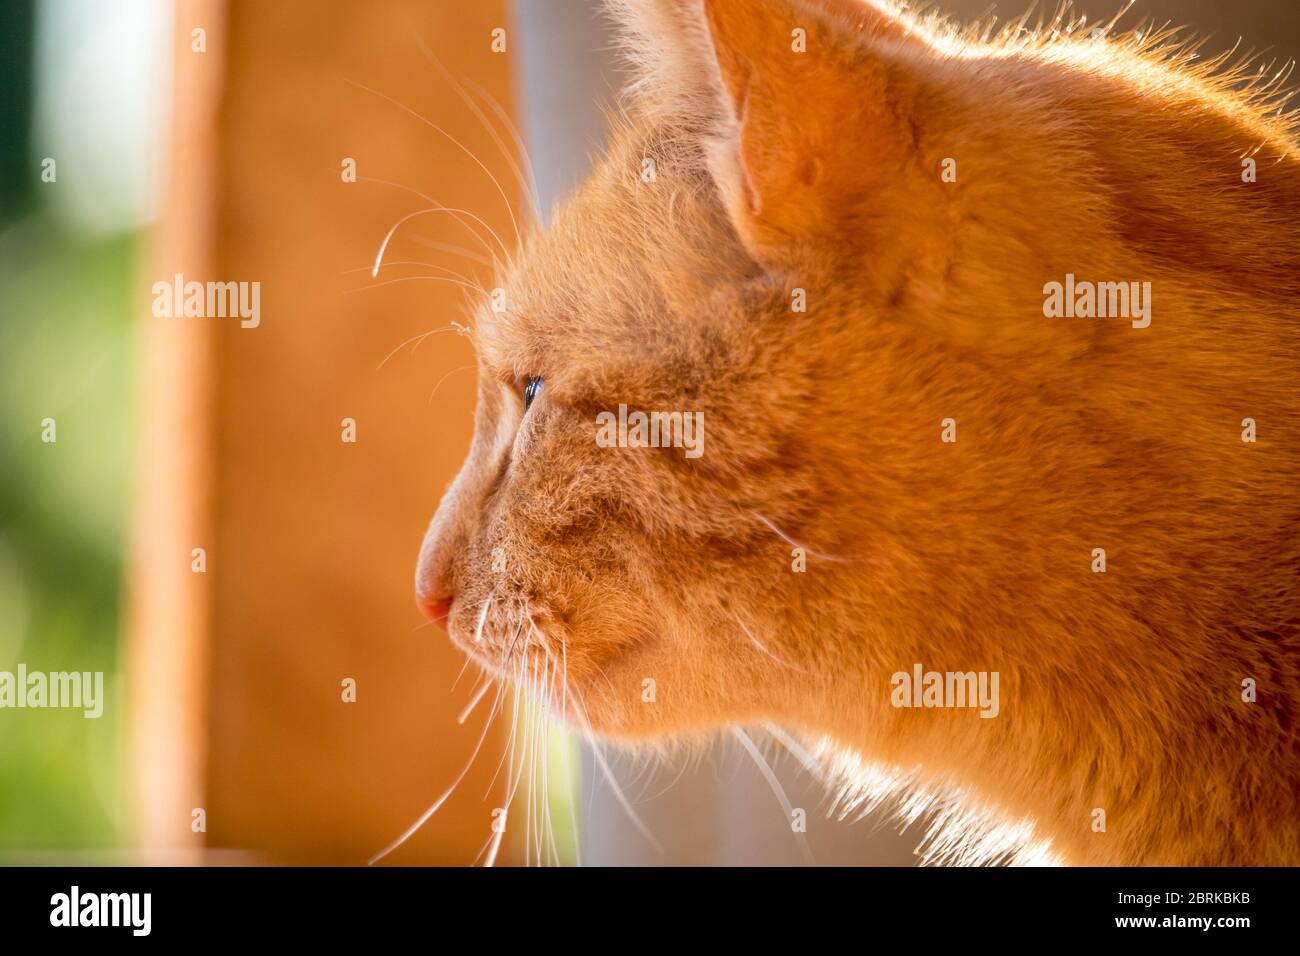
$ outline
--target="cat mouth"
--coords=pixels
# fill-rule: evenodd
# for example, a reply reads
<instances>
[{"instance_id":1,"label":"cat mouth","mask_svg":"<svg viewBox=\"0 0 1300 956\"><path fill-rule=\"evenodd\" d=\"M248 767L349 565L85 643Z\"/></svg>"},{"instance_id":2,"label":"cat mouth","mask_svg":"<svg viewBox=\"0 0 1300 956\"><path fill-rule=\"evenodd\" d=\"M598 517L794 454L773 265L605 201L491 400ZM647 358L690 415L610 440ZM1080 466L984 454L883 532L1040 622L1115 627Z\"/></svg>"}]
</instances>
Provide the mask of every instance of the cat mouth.
<instances>
[{"instance_id":1,"label":"cat mouth","mask_svg":"<svg viewBox=\"0 0 1300 956\"><path fill-rule=\"evenodd\" d=\"M554 671L562 677L567 671L567 635L561 621L553 612L525 600L500 598L494 594L485 599L452 611L443 624L453 643L481 666L500 677L513 678Z\"/></svg>"},{"instance_id":2,"label":"cat mouth","mask_svg":"<svg viewBox=\"0 0 1300 956\"><path fill-rule=\"evenodd\" d=\"M592 731L602 709L599 689L588 682L592 666L602 675L609 662L596 666L587 653L573 655L573 634L563 614L539 602L495 597L454 610L447 624L452 642L501 687L513 686L550 715L578 730Z\"/></svg>"}]
</instances>

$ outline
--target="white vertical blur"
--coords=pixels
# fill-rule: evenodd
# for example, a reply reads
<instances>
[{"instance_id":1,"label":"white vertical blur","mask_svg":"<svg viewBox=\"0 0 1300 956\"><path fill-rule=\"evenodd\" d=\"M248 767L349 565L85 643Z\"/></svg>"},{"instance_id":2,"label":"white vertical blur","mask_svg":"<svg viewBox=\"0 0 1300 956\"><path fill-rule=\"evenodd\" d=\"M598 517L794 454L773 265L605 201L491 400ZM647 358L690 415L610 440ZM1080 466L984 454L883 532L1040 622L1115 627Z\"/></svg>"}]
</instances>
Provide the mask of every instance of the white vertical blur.
<instances>
[{"instance_id":1,"label":"white vertical blur","mask_svg":"<svg viewBox=\"0 0 1300 956\"><path fill-rule=\"evenodd\" d=\"M166 131L164 117L168 105L173 5L167 0L42 0L37 7L34 122L32 167L37 177L45 158L53 158L58 182L47 186L45 196L61 219L74 228L93 234L134 229L156 216Z\"/></svg>"}]
</instances>

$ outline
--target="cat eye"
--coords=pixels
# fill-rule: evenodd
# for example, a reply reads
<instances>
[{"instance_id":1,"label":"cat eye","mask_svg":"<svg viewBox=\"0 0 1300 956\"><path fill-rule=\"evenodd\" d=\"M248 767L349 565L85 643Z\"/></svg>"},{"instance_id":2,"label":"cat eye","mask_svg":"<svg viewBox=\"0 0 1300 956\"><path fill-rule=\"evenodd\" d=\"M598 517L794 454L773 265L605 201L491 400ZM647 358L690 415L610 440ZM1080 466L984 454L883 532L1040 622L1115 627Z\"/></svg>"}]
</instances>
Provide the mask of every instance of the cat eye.
<instances>
[{"instance_id":1,"label":"cat eye","mask_svg":"<svg viewBox=\"0 0 1300 956\"><path fill-rule=\"evenodd\" d=\"M524 389L524 410L525 414L541 390L544 381L539 377L532 377L528 379Z\"/></svg>"}]
</instances>

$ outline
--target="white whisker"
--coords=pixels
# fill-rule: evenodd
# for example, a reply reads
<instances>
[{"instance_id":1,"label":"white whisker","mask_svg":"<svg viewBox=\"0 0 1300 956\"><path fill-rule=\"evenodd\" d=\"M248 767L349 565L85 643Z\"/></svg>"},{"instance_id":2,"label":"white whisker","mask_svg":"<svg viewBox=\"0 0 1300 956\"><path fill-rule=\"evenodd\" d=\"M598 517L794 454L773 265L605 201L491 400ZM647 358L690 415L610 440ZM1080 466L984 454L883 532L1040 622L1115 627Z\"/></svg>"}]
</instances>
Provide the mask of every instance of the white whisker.
<instances>
[{"instance_id":1,"label":"white whisker","mask_svg":"<svg viewBox=\"0 0 1300 956\"><path fill-rule=\"evenodd\" d=\"M663 847L654 837L631 805L622 789L617 782L592 731L581 696L575 686L573 690L574 714L605 778L620 805L637 830L657 852L663 853ZM537 626L530 613L525 612L534 634L538 636L539 644L554 663L555 658L545 637Z\"/></svg>"},{"instance_id":2,"label":"white whisker","mask_svg":"<svg viewBox=\"0 0 1300 956\"><path fill-rule=\"evenodd\" d=\"M488 177L498 192L504 203L515 233L516 242L522 244L522 238L512 204L497 178L480 159L459 140L444 129L401 102L378 91L357 82L349 80L352 85L384 99L411 115L443 136L470 158Z\"/></svg>"},{"instance_id":3,"label":"white whisker","mask_svg":"<svg viewBox=\"0 0 1300 956\"><path fill-rule=\"evenodd\" d=\"M438 810L455 791L475 761L488 735L496 714L495 705L486 720L481 734L468 761L450 786L423 814L394 841L377 854L368 860L368 865L373 865L384 858L409 840ZM498 702L505 685L499 685Z\"/></svg>"},{"instance_id":4,"label":"white whisker","mask_svg":"<svg viewBox=\"0 0 1300 956\"><path fill-rule=\"evenodd\" d=\"M821 780L825 777L823 770L810 753L783 729L770 722L763 724L765 731L783 745L803 766L815 779Z\"/></svg>"},{"instance_id":5,"label":"white whisker","mask_svg":"<svg viewBox=\"0 0 1300 956\"><path fill-rule=\"evenodd\" d=\"M465 104L479 121L492 139L523 189L534 213L540 218L540 211L538 207L536 184L531 178L526 179L515 160L515 156L501 139L498 133L479 108L469 97L462 86L417 34L416 40L418 45L426 57L439 71L457 95ZM515 145L526 155L521 143Z\"/></svg>"},{"instance_id":6,"label":"white whisker","mask_svg":"<svg viewBox=\"0 0 1300 956\"><path fill-rule=\"evenodd\" d=\"M490 593L481 610L477 621L474 642L479 644L481 641L483 628L493 600L495 592Z\"/></svg>"},{"instance_id":7,"label":"white whisker","mask_svg":"<svg viewBox=\"0 0 1300 956\"><path fill-rule=\"evenodd\" d=\"M795 666L787 662L767 648L752 632L739 617L733 614L737 623L742 630L753 644L763 653L777 663L786 668L800 672L805 672L800 668Z\"/></svg>"},{"instance_id":8,"label":"white whisker","mask_svg":"<svg viewBox=\"0 0 1300 956\"><path fill-rule=\"evenodd\" d=\"M472 661L472 658L467 655L464 662L453 683L449 691L453 693Z\"/></svg>"},{"instance_id":9,"label":"white whisker","mask_svg":"<svg viewBox=\"0 0 1300 956\"><path fill-rule=\"evenodd\" d=\"M430 330L407 339L391 351L377 366L376 371L380 371L396 354L408 345L415 341L417 346L427 338L440 333L449 332L455 332L459 331L456 327L449 325Z\"/></svg>"},{"instance_id":10,"label":"white whisker","mask_svg":"<svg viewBox=\"0 0 1300 956\"><path fill-rule=\"evenodd\" d=\"M797 542L782 531L772 522L761 514L753 511L753 516L757 518L783 541L792 547L801 549L808 555L821 560L843 563L851 563L861 560L857 558L834 556L818 552Z\"/></svg>"},{"instance_id":11,"label":"white whisker","mask_svg":"<svg viewBox=\"0 0 1300 956\"><path fill-rule=\"evenodd\" d=\"M495 270L502 267L503 261L492 247L465 217L470 217L479 224L493 237L505 252L506 247L494 229L479 217L467 211L447 208L424 192L397 182L371 177L358 177L358 182L362 182L386 186L407 192L420 198L433 207L448 213L481 245L490 258L480 260L490 268ZM429 240L413 235L412 240L424 244L431 244Z\"/></svg>"},{"instance_id":12,"label":"white whisker","mask_svg":"<svg viewBox=\"0 0 1300 956\"><path fill-rule=\"evenodd\" d=\"M622 789L617 782L592 731L585 715L585 710L575 688L575 704L578 709L576 715L582 725L583 734L590 747L600 769L620 805L634 826L642 836L658 852L664 852L661 844L655 839L639 816L632 807Z\"/></svg>"},{"instance_id":13,"label":"white whisker","mask_svg":"<svg viewBox=\"0 0 1300 956\"><path fill-rule=\"evenodd\" d=\"M460 246L428 239L419 235L411 235L410 241L431 249L462 257L490 269L496 269L496 262L478 253Z\"/></svg>"},{"instance_id":14,"label":"white whisker","mask_svg":"<svg viewBox=\"0 0 1300 956\"><path fill-rule=\"evenodd\" d=\"M451 370L444 374L435 385L428 398L428 403L431 404L442 384L454 374L464 371L472 370L477 367L473 365L464 365Z\"/></svg>"},{"instance_id":15,"label":"white whisker","mask_svg":"<svg viewBox=\"0 0 1300 956\"><path fill-rule=\"evenodd\" d=\"M505 833L505 825L500 829L495 831L490 839L488 855L483 865L487 868L493 867L502 841Z\"/></svg>"},{"instance_id":16,"label":"white whisker","mask_svg":"<svg viewBox=\"0 0 1300 956\"><path fill-rule=\"evenodd\" d=\"M740 727L732 727L733 734L752 758L785 812L787 824L793 819L794 810L783 787L768 763L748 735ZM796 835L806 862L812 866L816 863L805 836L797 833Z\"/></svg>"},{"instance_id":17,"label":"white whisker","mask_svg":"<svg viewBox=\"0 0 1300 956\"><path fill-rule=\"evenodd\" d=\"M467 719L480 702L492 685L492 682L486 682L458 717L457 723L463 725Z\"/></svg>"},{"instance_id":18,"label":"white whisker","mask_svg":"<svg viewBox=\"0 0 1300 956\"><path fill-rule=\"evenodd\" d=\"M466 282L446 276L426 275L419 276L407 276L373 283L356 288L344 290L342 295L353 295L397 284L418 281L429 281L442 282L458 286L470 291L490 297L484 290Z\"/></svg>"},{"instance_id":19,"label":"white whisker","mask_svg":"<svg viewBox=\"0 0 1300 956\"><path fill-rule=\"evenodd\" d=\"M500 239L482 219L467 210L448 207L435 202L432 206L408 213L393 224L385 235L377 252L375 261L372 267L372 277L377 276L387 248L393 237L402 225L416 218L434 213L444 213L453 215L458 217L462 215L468 216L483 225L500 243Z\"/></svg>"}]
</instances>

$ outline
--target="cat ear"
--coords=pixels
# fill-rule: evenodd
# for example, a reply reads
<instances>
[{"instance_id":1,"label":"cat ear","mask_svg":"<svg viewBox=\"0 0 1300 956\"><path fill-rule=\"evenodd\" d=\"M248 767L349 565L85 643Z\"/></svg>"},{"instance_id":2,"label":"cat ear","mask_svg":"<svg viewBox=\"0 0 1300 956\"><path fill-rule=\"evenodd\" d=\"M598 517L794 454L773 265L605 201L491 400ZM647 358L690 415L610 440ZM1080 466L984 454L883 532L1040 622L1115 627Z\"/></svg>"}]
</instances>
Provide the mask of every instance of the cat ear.
<instances>
[{"instance_id":1,"label":"cat ear","mask_svg":"<svg viewBox=\"0 0 1300 956\"><path fill-rule=\"evenodd\" d=\"M799 258L834 240L846 216L860 216L862 198L888 194L890 175L904 166L905 153L916 149L917 84L911 80L907 50L920 47L901 24L863 0L703 0L708 45L721 102L709 152L709 167L740 236L759 263L769 267L797 266Z\"/></svg>"}]
</instances>

